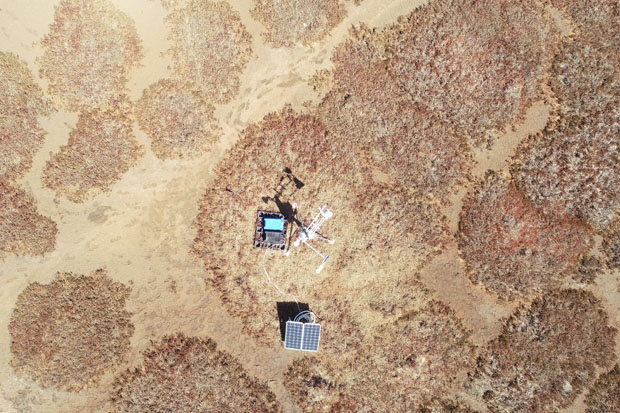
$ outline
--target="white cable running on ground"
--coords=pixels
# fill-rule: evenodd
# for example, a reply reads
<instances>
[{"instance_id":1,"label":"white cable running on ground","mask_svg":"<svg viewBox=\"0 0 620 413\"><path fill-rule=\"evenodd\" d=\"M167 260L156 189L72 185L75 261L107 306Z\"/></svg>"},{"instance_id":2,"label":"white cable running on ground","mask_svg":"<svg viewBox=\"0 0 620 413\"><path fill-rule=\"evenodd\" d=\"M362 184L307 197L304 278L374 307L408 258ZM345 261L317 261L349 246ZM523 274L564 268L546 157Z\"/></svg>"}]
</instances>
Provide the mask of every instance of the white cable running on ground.
<instances>
[{"instance_id":1,"label":"white cable running on ground","mask_svg":"<svg viewBox=\"0 0 620 413\"><path fill-rule=\"evenodd\" d=\"M280 294L285 295L283 296L289 295L293 298L297 306L299 311L301 312L298 301L295 295L288 293L285 292L273 282L266 269L266 267L265 263L267 252L270 250L265 250L262 263L264 272L266 277L268 281Z\"/></svg>"}]
</instances>

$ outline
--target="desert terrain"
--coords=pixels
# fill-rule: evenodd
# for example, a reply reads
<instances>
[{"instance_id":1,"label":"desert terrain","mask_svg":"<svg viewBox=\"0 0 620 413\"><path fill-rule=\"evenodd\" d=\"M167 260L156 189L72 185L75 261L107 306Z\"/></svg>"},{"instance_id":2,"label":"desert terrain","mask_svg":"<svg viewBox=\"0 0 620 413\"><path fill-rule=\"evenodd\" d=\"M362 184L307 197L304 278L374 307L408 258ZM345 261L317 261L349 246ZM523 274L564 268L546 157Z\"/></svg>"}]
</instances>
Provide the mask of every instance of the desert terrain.
<instances>
[{"instance_id":1,"label":"desert terrain","mask_svg":"<svg viewBox=\"0 0 620 413\"><path fill-rule=\"evenodd\" d=\"M132 0L34 0L23 2L0 0L0 399L2 412L620 412L620 3L616 0ZM257 210L286 211L294 202L307 223L326 204L334 214L320 229L336 243L311 242L331 258L317 275L320 258L303 245L285 253L252 247ZM309 307L322 327L317 353L284 349L281 306Z\"/></svg>"}]
</instances>

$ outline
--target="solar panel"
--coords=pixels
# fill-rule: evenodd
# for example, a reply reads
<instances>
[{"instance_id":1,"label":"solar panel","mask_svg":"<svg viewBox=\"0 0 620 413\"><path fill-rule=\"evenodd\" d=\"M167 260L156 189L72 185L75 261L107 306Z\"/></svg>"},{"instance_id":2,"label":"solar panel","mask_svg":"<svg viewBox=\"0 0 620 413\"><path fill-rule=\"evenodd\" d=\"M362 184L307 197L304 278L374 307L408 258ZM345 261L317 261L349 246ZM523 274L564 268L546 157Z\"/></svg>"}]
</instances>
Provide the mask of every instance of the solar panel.
<instances>
[{"instance_id":1,"label":"solar panel","mask_svg":"<svg viewBox=\"0 0 620 413\"><path fill-rule=\"evenodd\" d=\"M311 351L315 352L318 351L320 336L320 331L321 327L320 324L310 323L304 323L293 321L286 321L285 344L285 348L293 350Z\"/></svg>"},{"instance_id":2,"label":"solar panel","mask_svg":"<svg viewBox=\"0 0 620 413\"><path fill-rule=\"evenodd\" d=\"M302 345L301 349L305 351L318 351L319 342L320 338L320 331L321 327L320 324L316 324L306 324L304 325L302 341Z\"/></svg>"},{"instance_id":3,"label":"solar panel","mask_svg":"<svg viewBox=\"0 0 620 413\"><path fill-rule=\"evenodd\" d=\"M285 348L295 350L301 350L302 337L303 331L303 323L291 321L287 321L286 325L285 340Z\"/></svg>"}]
</instances>

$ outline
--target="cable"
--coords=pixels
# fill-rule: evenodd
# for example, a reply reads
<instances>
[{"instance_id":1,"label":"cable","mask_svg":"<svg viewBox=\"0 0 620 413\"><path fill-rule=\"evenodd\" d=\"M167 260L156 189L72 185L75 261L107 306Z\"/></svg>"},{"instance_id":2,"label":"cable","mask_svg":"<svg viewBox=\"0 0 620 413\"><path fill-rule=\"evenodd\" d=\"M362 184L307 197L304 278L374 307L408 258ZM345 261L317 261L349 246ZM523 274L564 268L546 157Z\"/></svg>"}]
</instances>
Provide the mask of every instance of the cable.
<instances>
[{"instance_id":1,"label":"cable","mask_svg":"<svg viewBox=\"0 0 620 413\"><path fill-rule=\"evenodd\" d=\"M270 284L281 294L285 296L290 295L294 300L301 314L301 310L298 302L296 296L290 293L285 292L281 289L273 282L266 269L266 267L265 263L267 252L270 250L265 250L262 263L264 272L267 279Z\"/></svg>"}]
</instances>

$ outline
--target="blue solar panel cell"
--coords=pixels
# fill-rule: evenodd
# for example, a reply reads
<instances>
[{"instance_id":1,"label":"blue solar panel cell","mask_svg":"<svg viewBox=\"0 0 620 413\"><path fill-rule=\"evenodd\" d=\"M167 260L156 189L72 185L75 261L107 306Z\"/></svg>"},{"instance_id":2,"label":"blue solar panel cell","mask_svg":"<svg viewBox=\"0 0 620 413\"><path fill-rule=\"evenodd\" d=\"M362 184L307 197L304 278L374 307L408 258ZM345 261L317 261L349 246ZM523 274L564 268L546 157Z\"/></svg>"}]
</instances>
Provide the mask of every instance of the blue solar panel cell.
<instances>
[{"instance_id":1,"label":"blue solar panel cell","mask_svg":"<svg viewBox=\"0 0 620 413\"><path fill-rule=\"evenodd\" d=\"M305 351L318 351L319 342L320 338L320 331L321 327L320 324L305 324L303 331L303 336L301 349Z\"/></svg>"},{"instance_id":2,"label":"blue solar panel cell","mask_svg":"<svg viewBox=\"0 0 620 413\"><path fill-rule=\"evenodd\" d=\"M303 323L291 321L287 321L286 325L285 340L285 348L295 350L301 350L302 344L303 327Z\"/></svg>"}]
</instances>

